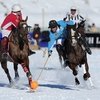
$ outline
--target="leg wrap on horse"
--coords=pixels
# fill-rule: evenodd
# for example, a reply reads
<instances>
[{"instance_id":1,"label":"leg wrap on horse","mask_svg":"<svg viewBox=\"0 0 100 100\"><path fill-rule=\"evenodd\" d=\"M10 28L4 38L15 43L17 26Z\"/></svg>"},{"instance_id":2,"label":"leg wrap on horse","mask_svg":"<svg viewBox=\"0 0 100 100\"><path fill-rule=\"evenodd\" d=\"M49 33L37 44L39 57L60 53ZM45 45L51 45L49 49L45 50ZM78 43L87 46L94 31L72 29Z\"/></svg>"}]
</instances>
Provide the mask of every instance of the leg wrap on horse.
<instances>
[{"instance_id":1,"label":"leg wrap on horse","mask_svg":"<svg viewBox=\"0 0 100 100\"><path fill-rule=\"evenodd\" d=\"M22 66L24 71L29 79L33 78L32 77L31 73L30 72L27 67L26 67L24 63L21 63Z\"/></svg>"},{"instance_id":2,"label":"leg wrap on horse","mask_svg":"<svg viewBox=\"0 0 100 100\"><path fill-rule=\"evenodd\" d=\"M26 67L24 63L21 63L22 66L25 73L29 72L28 68Z\"/></svg>"},{"instance_id":3,"label":"leg wrap on horse","mask_svg":"<svg viewBox=\"0 0 100 100\"><path fill-rule=\"evenodd\" d=\"M29 86L31 84L32 80L32 76L30 72L27 67L26 67L24 63L21 63L22 66L24 71L25 72L29 82Z\"/></svg>"}]
</instances>

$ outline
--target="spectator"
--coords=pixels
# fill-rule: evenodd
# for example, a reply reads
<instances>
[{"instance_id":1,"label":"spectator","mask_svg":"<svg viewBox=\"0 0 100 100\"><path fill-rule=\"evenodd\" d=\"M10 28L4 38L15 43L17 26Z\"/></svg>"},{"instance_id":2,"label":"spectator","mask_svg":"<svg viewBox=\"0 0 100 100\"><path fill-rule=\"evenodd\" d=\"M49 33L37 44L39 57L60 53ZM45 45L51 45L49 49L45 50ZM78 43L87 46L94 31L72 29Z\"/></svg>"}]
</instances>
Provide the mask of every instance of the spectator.
<instances>
[{"instance_id":1,"label":"spectator","mask_svg":"<svg viewBox=\"0 0 100 100\"><path fill-rule=\"evenodd\" d=\"M41 27L40 29L39 24L34 24L33 33L33 39L37 40L36 41L37 46L38 44L38 49L40 49L40 45L39 45L41 33Z\"/></svg>"},{"instance_id":2,"label":"spectator","mask_svg":"<svg viewBox=\"0 0 100 100\"><path fill-rule=\"evenodd\" d=\"M96 33L97 31L97 29L95 23L92 23L91 30L92 33Z\"/></svg>"}]
</instances>

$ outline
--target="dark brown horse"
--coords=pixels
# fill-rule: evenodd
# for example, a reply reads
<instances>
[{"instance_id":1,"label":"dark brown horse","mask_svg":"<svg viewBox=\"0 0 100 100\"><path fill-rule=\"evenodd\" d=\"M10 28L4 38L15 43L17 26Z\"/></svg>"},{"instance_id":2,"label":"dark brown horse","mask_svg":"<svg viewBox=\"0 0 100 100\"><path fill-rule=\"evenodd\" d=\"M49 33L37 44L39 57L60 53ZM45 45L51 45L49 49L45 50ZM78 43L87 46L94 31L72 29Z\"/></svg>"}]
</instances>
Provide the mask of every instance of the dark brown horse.
<instances>
[{"instance_id":1,"label":"dark brown horse","mask_svg":"<svg viewBox=\"0 0 100 100\"><path fill-rule=\"evenodd\" d=\"M29 85L31 87L30 85L32 81L32 77L29 67L29 56L28 58L29 54L29 48L27 35L28 33L28 28L29 26L27 24L27 17L26 20L21 20L19 23L18 28L14 28L10 34L8 38L9 38L9 54L12 59L14 64L15 78L16 79L20 78L19 77L18 70L18 64L22 64L21 65L24 71L25 72L28 79ZM10 83L11 85L12 83L13 82L8 70L7 65L7 60L2 60L1 63L2 67L6 73Z\"/></svg>"},{"instance_id":2,"label":"dark brown horse","mask_svg":"<svg viewBox=\"0 0 100 100\"><path fill-rule=\"evenodd\" d=\"M64 42L63 47L64 48L63 51L61 51L57 49L59 55L60 61L62 57L64 60L64 62L67 57L69 62L68 63L69 68L71 69L73 74L75 77L75 82L76 84L80 84L80 83L77 76L78 75L78 71L77 70L78 66L84 67L83 68L84 74L83 76L84 80L90 79L89 80L91 85L93 85L90 77L89 68L87 60L87 54L85 50L84 49L84 48L79 40L80 35L82 38L85 34L84 33L84 27L82 22L80 25L79 23L79 25L76 29L76 25L68 25L67 28L68 35ZM85 66L81 66L81 65L85 64Z\"/></svg>"}]
</instances>

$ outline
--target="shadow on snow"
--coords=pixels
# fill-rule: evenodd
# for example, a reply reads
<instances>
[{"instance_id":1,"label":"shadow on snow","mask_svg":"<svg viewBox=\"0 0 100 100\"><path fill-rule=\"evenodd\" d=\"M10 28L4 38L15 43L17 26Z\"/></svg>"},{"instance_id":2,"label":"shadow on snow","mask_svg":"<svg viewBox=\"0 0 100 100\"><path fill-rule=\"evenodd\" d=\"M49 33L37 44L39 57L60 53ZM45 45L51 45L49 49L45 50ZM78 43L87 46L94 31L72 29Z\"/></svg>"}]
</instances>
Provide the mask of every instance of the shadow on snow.
<instances>
[{"instance_id":1,"label":"shadow on snow","mask_svg":"<svg viewBox=\"0 0 100 100\"><path fill-rule=\"evenodd\" d=\"M75 86L71 87L73 86L68 86L56 84L39 84L39 86L52 88L62 89L71 90L75 90L77 89L73 87Z\"/></svg>"}]
</instances>

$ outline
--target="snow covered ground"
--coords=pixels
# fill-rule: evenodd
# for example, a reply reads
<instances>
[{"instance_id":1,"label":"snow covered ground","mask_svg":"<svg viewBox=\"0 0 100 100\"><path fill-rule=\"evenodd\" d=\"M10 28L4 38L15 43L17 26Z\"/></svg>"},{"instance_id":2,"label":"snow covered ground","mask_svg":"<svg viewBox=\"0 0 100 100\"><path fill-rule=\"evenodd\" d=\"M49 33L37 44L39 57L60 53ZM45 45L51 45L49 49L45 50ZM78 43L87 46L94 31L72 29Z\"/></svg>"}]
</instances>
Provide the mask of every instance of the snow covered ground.
<instances>
[{"instance_id":1,"label":"snow covered ground","mask_svg":"<svg viewBox=\"0 0 100 100\"><path fill-rule=\"evenodd\" d=\"M39 85L39 86L36 92L32 93L29 92L26 87L27 87L27 83L28 84L26 76L22 69L20 65L19 66L19 71L20 79L18 83L16 83L19 88L10 88L8 84L8 81L6 75L1 67L0 68L0 100L99 100L100 96L100 78L99 80L100 74L100 49L92 49L93 54L92 55L88 55L88 61L90 68L91 77L95 87L93 88L91 88L83 81L82 76L82 72L83 72L81 68L79 68L79 77L81 84L80 86L76 87L74 83L74 77L71 72L69 68L63 69L61 68L56 50L54 49L52 56L49 59L46 65L46 68L48 69L44 69L41 76L38 81ZM29 57L30 61L30 67L33 77L34 80L37 80L47 58L47 53L44 58L43 55L43 50L45 50L45 48L41 48L43 49L41 50L36 51L36 54L32 55ZM14 79L14 74L13 67L12 63L8 62L8 67L11 75Z\"/></svg>"}]
</instances>

